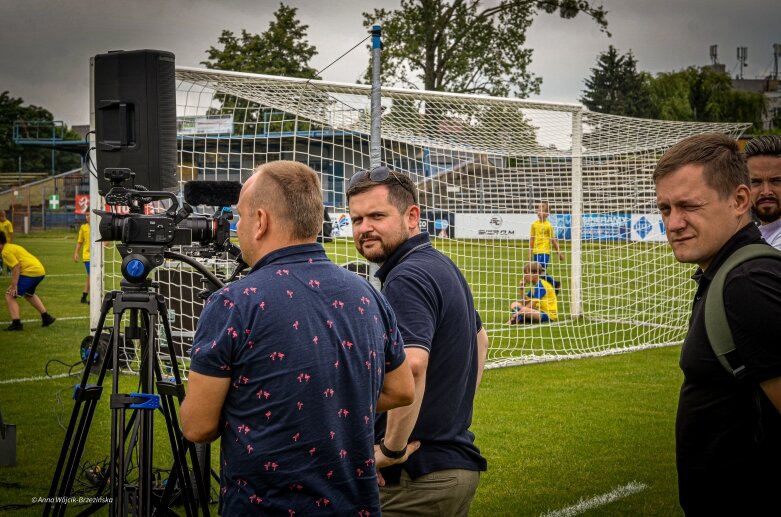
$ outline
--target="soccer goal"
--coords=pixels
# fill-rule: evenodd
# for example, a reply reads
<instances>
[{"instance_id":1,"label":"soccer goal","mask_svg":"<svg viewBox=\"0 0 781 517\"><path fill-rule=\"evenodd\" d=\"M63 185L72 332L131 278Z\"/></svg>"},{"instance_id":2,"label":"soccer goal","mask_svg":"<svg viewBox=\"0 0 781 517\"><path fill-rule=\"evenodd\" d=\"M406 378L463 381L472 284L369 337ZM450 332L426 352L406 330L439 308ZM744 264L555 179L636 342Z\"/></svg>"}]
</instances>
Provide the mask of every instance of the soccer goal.
<instances>
[{"instance_id":1,"label":"soccer goal","mask_svg":"<svg viewBox=\"0 0 781 517\"><path fill-rule=\"evenodd\" d=\"M722 132L736 138L749 124L671 122L626 118L590 112L580 105L386 88L382 92L382 162L412 177L419 187L423 228L433 236L434 245L454 260L470 283L478 310L491 339L488 367L605 354L680 343L685 333L689 305L694 286L689 278L694 267L675 263L665 239L650 174L663 151L686 136L706 132ZM320 174L326 207L334 227L324 245L331 259L361 274L369 269L354 249L345 192L346 182L355 171L370 167L370 86L295 79L179 67L176 72L179 164L181 180L245 181L257 165L282 158L304 162ZM508 325L510 303L518 298L523 267L529 260L530 225L536 218L536 204L549 202L551 221L564 256L560 261L554 252L548 273L561 283L557 322L533 325ZM184 340L180 345L184 356L202 306L193 272L178 264L159 269L157 279L168 299L175 334ZM110 250L106 253L107 278L119 278L115 268ZM208 259L212 268L228 268L227 262L215 257Z\"/></svg>"}]
</instances>

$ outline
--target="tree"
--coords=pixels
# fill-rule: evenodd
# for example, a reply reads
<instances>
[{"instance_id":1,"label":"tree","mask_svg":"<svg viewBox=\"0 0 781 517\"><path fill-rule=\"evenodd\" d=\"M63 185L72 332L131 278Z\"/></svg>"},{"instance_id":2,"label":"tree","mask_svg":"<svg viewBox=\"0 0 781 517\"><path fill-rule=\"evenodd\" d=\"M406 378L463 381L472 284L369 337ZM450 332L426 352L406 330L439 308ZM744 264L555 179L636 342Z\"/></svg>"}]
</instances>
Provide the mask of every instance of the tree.
<instances>
[{"instance_id":1,"label":"tree","mask_svg":"<svg viewBox=\"0 0 781 517\"><path fill-rule=\"evenodd\" d=\"M296 17L297 9L281 4L279 8L274 14L275 19L269 23L269 29L259 35L248 33L244 28L240 39L236 38L230 30L223 30L218 42L223 48L210 47L207 51L208 60L200 63L211 69L215 69L313 79L319 79L317 71L309 66L309 61L318 51L306 41L308 25L302 25ZM265 115L257 104L230 94L218 93L214 97L221 103L221 108L211 108L207 114L216 115L224 113L237 114L243 119L235 124L235 132L241 134L256 134L266 132L302 129L308 122L299 122L296 129L290 121L281 122L285 115L275 112L270 112Z\"/></svg>"},{"instance_id":2,"label":"tree","mask_svg":"<svg viewBox=\"0 0 781 517\"><path fill-rule=\"evenodd\" d=\"M734 90L729 75L715 71L709 68L692 67L675 72L660 73L650 82L653 102L657 107L660 119L708 122L752 122L755 131L762 131L762 117L766 108L766 101L762 93Z\"/></svg>"},{"instance_id":3,"label":"tree","mask_svg":"<svg viewBox=\"0 0 781 517\"><path fill-rule=\"evenodd\" d=\"M308 25L302 25L296 17L297 9L282 4L274 14L275 20L270 22L268 30L259 35L249 33L243 29L240 40L230 30L223 30L218 42L223 48L210 47L207 51L208 60L202 62L207 68L293 77L319 79L317 71L309 66L310 59L317 54L317 49L306 41Z\"/></svg>"},{"instance_id":4,"label":"tree","mask_svg":"<svg viewBox=\"0 0 781 517\"><path fill-rule=\"evenodd\" d=\"M13 139L13 128L15 122L53 122L53 116L47 109L32 105L24 106L24 99L11 97L8 91L0 93L0 172L12 172L18 170L20 157L22 167L25 172L38 171L47 171L53 168L57 171L62 172L80 167L80 160L78 156L69 152L55 151L53 165L52 160L53 156L51 150L30 146L24 146L16 144ZM69 140L82 138L65 128L62 137Z\"/></svg>"},{"instance_id":5,"label":"tree","mask_svg":"<svg viewBox=\"0 0 781 517\"><path fill-rule=\"evenodd\" d=\"M623 55L619 55L617 49L610 45L607 51L600 54L597 61L597 66L591 69L591 76L585 80L586 89L580 100L590 110L603 113L642 118L657 118L658 111L653 103L650 83L652 78L649 74L637 71L637 62L631 51Z\"/></svg>"},{"instance_id":6,"label":"tree","mask_svg":"<svg viewBox=\"0 0 781 517\"><path fill-rule=\"evenodd\" d=\"M447 91L461 93L478 93L501 96L513 94L522 98L540 91L541 79L533 75L528 69L532 59L532 50L524 47L527 30L539 12L551 14L558 11L562 18L569 19L582 12L592 18L607 35L606 11L601 6L595 7L587 0L502 0L489 2L485 0L401 0L400 8L395 10L377 9L370 13L363 13L365 28L379 23L382 27L383 39L382 66L384 83L408 85L421 81L426 90ZM370 78L370 69L365 76Z\"/></svg>"}]
</instances>

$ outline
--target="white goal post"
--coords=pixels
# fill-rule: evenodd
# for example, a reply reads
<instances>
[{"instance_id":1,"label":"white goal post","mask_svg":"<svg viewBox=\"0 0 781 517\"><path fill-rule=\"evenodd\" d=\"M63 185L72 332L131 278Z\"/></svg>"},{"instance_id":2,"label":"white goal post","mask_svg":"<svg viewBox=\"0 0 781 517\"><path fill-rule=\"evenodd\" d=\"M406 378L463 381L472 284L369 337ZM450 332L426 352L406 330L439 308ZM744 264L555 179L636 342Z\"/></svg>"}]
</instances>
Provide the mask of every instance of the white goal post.
<instances>
[{"instance_id":1,"label":"white goal post","mask_svg":"<svg viewBox=\"0 0 781 517\"><path fill-rule=\"evenodd\" d=\"M382 88L382 162L413 178L420 191L422 226L433 235L434 245L456 261L470 283L480 315L491 338L487 367L615 353L682 342L693 285L689 278L693 267L676 263L668 247L656 206L651 174L660 154L684 137L705 132L721 132L736 138L749 124L725 123L689 123L634 119L590 112L580 105L388 88ZM178 161L181 180L245 181L259 163L286 158L306 163L320 174L326 207L333 224L333 234L324 245L332 260L357 270L366 269L352 243L344 186L352 174L370 165L370 86L178 67L177 72ZM518 299L523 267L529 260L529 229L540 201L550 203L551 217L565 259L553 258L548 273L561 282L558 320L544 325L507 325L510 301ZM202 303L186 284L196 280L188 267L167 263L156 276L168 301L176 337L191 336ZM118 263L112 250L105 250L105 290L118 287ZM208 264L217 270L228 266L213 257ZM180 344L183 357L188 347Z\"/></svg>"}]
</instances>

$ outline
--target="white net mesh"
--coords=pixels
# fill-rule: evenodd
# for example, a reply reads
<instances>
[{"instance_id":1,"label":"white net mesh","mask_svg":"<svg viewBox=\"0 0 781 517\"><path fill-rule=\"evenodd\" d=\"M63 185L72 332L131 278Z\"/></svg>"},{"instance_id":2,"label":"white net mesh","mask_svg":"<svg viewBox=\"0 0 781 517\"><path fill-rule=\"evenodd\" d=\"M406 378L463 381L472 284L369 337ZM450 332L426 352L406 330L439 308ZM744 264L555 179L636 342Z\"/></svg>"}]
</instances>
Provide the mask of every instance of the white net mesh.
<instances>
[{"instance_id":1,"label":"white net mesh","mask_svg":"<svg viewBox=\"0 0 781 517\"><path fill-rule=\"evenodd\" d=\"M382 89L382 162L412 177L418 185L423 219L436 247L451 257L464 273L471 286L479 312L491 338L488 367L535 361L608 354L681 342L685 329L691 290L691 266L677 264L669 251L656 207L651 174L658 158L670 146L691 134L721 132L737 137L748 124L667 122L626 118L589 112L580 106L397 89ZM345 195L345 183L355 171L370 167L370 87L207 70L181 68L177 70L177 112L179 119L179 161L182 180L246 180L257 165L282 158L304 162L320 173L327 210L333 222L333 239L323 245L334 262L362 268L362 261L353 246ZM543 200L550 204L551 218L564 258L560 261L554 252L548 271L562 286L558 299L558 320L547 324L508 325L510 301L518 299L523 267L529 260L530 225L536 218L536 205ZM172 311L175 340L191 336L202 302L192 299L190 269L170 262L157 276ZM224 262L212 257L209 265L219 272Z\"/></svg>"}]
</instances>

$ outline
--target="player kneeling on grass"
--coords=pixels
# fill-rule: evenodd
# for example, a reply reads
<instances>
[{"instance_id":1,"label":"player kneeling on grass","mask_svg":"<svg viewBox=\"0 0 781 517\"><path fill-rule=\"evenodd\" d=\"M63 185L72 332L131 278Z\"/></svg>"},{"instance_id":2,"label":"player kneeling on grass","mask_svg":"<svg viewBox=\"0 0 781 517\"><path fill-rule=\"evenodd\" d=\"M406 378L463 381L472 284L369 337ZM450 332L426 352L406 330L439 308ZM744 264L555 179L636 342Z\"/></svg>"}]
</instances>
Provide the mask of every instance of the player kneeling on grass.
<instances>
[{"instance_id":1,"label":"player kneeling on grass","mask_svg":"<svg viewBox=\"0 0 781 517\"><path fill-rule=\"evenodd\" d=\"M39 260L20 246L6 242L5 234L0 231L0 253L5 264L11 268L11 283L6 292L5 297L12 322L5 330L14 331L23 329L23 325L20 320L20 309L16 300L16 296L22 296L41 314L42 326L46 327L52 324L55 320L46 310L41 300L35 293L36 287L44 279L45 271Z\"/></svg>"},{"instance_id":2,"label":"player kneeling on grass","mask_svg":"<svg viewBox=\"0 0 781 517\"><path fill-rule=\"evenodd\" d=\"M508 323L512 324L535 323L544 323L557 320L557 297L554 287L545 279L545 270L541 264L533 261L524 267L524 276L519 286L522 292L528 284L532 287L522 295L522 299L511 303L510 307L513 314Z\"/></svg>"}]
</instances>

